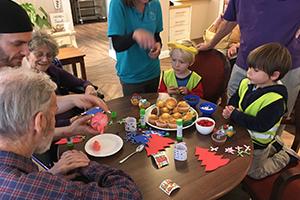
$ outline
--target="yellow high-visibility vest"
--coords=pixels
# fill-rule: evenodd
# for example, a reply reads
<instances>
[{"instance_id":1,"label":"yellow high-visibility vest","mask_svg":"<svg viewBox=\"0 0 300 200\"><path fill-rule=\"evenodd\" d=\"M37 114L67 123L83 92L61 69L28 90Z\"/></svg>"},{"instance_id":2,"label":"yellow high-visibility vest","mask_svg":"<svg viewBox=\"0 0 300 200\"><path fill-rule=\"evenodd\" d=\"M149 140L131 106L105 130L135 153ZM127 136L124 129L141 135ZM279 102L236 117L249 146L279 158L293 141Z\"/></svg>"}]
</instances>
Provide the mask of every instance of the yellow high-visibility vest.
<instances>
[{"instance_id":1,"label":"yellow high-visibility vest","mask_svg":"<svg viewBox=\"0 0 300 200\"><path fill-rule=\"evenodd\" d=\"M244 110L241 105L246 93L248 90L248 85L250 81L250 80L246 78L241 81L240 86L238 92L240 98L238 106L240 110L241 111L251 116L255 117L260 110L272 103L282 98L283 98L283 96L277 93L273 92L269 92L263 95L249 105L248 105L246 109ZM265 132L257 132L252 130L248 130L254 143L261 144L267 144L271 142L275 136L278 128L280 124L282 118L280 118L280 120L270 129Z\"/></svg>"},{"instance_id":2,"label":"yellow high-visibility vest","mask_svg":"<svg viewBox=\"0 0 300 200\"><path fill-rule=\"evenodd\" d=\"M176 79L175 73L174 70L171 69L169 70L164 71L163 76L163 80L165 84L167 87L171 87L172 86L177 88L178 86ZM191 91L193 89L198 85L202 78L201 76L194 72L193 71L190 77L186 86L185 87L189 90Z\"/></svg>"}]
</instances>

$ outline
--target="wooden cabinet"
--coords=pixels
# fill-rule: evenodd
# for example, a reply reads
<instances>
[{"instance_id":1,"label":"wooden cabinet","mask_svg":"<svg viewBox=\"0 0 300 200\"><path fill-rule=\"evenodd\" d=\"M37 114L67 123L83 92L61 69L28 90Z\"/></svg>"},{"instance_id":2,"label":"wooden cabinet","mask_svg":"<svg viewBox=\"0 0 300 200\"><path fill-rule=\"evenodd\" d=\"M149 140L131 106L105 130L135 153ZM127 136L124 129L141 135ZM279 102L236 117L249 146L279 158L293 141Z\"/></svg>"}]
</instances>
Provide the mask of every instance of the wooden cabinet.
<instances>
[{"instance_id":1,"label":"wooden cabinet","mask_svg":"<svg viewBox=\"0 0 300 200\"><path fill-rule=\"evenodd\" d=\"M170 7L169 16L169 41L174 41L184 39L190 39L191 25L191 6L187 5L183 5L181 6L174 6Z\"/></svg>"}]
</instances>

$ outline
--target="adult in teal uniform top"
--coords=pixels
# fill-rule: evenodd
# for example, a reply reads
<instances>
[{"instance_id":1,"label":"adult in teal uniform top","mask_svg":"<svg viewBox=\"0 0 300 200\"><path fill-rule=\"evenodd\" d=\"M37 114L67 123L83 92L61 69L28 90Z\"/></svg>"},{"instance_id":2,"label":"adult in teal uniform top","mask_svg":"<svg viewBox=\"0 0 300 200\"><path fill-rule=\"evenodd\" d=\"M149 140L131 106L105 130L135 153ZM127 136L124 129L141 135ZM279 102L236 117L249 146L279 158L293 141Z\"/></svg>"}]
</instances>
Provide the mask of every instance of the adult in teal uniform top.
<instances>
[{"instance_id":1,"label":"adult in teal uniform top","mask_svg":"<svg viewBox=\"0 0 300 200\"><path fill-rule=\"evenodd\" d=\"M130 95L137 92L138 93L157 92L160 74L160 63L158 58L161 48L161 40L159 34L163 29L162 20L162 13L160 4L158 0L111 0L109 8L108 25L108 36L111 37L113 46L116 52L117 63L116 64L116 69L122 85L124 96Z\"/></svg>"}]
</instances>

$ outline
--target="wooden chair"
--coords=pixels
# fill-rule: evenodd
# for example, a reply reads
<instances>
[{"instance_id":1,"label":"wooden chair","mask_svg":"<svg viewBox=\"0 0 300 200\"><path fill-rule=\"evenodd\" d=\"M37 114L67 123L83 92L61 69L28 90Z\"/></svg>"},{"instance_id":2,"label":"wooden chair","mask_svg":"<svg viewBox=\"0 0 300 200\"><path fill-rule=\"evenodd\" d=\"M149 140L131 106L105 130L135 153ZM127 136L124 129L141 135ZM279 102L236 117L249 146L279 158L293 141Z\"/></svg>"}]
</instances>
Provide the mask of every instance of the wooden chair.
<instances>
[{"instance_id":1,"label":"wooden chair","mask_svg":"<svg viewBox=\"0 0 300 200\"><path fill-rule=\"evenodd\" d=\"M282 170L278 173L260 180L255 180L249 177L246 177L243 182L243 186L249 193L254 200L287 200L300 199L300 161L296 165L288 166ZM298 93L298 97L294 108L295 116L295 128L296 126L295 137L291 148L297 152L299 150L300 140L300 96Z\"/></svg>"},{"instance_id":2,"label":"wooden chair","mask_svg":"<svg viewBox=\"0 0 300 200\"><path fill-rule=\"evenodd\" d=\"M72 92L77 94L81 94L85 93L85 89L82 87L76 87L71 89L73 90L71 91L70 91L66 89L66 94L63 95L66 95ZM54 58L52 62L54 65L64 70L62 62L57 58ZM97 92L97 96L102 99L104 100L104 95L98 88Z\"/></svg>"},{"instance_id":3,"label":"wooden chair","mask_svg":"<svg viewBox=\"0 0 300 200\"><path fill-rule=\"evenodd\" d=\"M225 93L231 70L229 61L227 59L222 53L214 49L207 51L202 51L197 54L195 58L195 62L188 68L193 71L194 71L200 75L204 79L202 80L204 92L204 99L218 104L219 99L222 98L222 101L226 100L226 95Z\"/></svg>"}]
</instances>

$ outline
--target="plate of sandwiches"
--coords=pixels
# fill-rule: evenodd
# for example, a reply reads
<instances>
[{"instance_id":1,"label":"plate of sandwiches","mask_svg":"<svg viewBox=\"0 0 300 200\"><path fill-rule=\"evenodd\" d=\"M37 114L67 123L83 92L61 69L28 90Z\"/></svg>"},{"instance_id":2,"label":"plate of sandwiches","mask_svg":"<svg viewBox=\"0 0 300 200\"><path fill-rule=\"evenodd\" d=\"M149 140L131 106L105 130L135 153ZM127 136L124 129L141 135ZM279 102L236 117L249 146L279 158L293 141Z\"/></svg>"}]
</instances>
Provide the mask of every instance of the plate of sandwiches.
<instances>
[{"instance_id":1,"label":"plate of sandwiches","mask_svg":"<svg viewBox=\"0 0 300 200\"><path fill-rule=\"evenodd\" d=\"M157 100L156 104L152 105L146 109L145 119L147 124L152 127L160 130L171 131L176 131L177 129L176 119L182 119L183 121L183 129L185 129L191 127L195 122L198 117L198 114L196 110L190 106L187 102L183 101L178 101L174 98L170 97L162 101L161 99Z\"/></svg>"}]
</instances>

